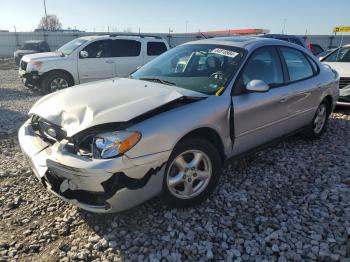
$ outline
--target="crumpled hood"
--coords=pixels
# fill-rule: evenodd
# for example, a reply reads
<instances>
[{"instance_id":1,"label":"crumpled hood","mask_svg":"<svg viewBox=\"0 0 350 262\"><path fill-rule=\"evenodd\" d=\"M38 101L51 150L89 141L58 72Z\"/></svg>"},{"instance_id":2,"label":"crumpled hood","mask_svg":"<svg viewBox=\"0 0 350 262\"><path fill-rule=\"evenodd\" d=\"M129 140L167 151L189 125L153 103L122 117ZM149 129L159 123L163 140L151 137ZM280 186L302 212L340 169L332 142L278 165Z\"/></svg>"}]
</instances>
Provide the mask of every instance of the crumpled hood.
<instances>
[{"instance_id":1,"label":"crumpled hood","mask_svg":"<svg viewBox=\"0 0 350 262\"><path fill-rule=\"evenodd\" d=\"M57 52L44 52L42 53L38 53L26 55L23 59L27 62L29 62L31 60L38 60L40 61L48 59L57 59L58 57L62 57L61 53Z\"/></svg>"},{"instance_id":2,"label":"crumpled hood","mask_svg":"<svg viewBox=\"0 0 350 262\"><path fill-rule=\"evenodd\" d=\"M184 96L197 96L201 97L206 95L199 93L161 84L130 79L120 78L115 78L76 86L75 86L47 95L40 99L32 108L29 113L37 115L52 123L62 127L67 133L69 137L89 127L107 123L128 121L144 113Z\"/></svg>"}]
</instances>

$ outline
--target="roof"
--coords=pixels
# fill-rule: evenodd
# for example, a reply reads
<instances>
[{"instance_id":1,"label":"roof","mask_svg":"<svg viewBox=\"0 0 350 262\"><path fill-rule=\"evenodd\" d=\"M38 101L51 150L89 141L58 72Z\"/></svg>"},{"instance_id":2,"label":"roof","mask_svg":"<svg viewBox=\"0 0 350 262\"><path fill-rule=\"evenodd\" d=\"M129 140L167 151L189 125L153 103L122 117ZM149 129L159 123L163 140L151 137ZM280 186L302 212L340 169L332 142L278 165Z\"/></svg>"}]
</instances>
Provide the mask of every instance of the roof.
<instances>
[{"instance_id":1,"label":"roof","mask_svg":"<svg viewBox=\"0 0 350 262\"><path fill-rule=\"evenodd\" d=\"M112 34L108 35L94 35L79 37L86 40L102 39L119 38L135 39L146 38L150 38L155 39L162 40L164 39L158 36L144 35L137 35L119 34L121 35L115 34Z\"/></svg>"},{"instance_id":2,"label":"roof","mask_svg":"<svg viewBox=\"0 0 350 262\"><path fill-rule=\"evenodd\" d=\"M232 46L246 49L248 50L257 48L261 46L273 45L288 46L289 46L300 49L305 51L304 48L295 44L290 43L286 41L280 40L273 38L266 38L254 36L235 36L233 37L220 37L204 39L185 43L184 45L189 44L214 44Z\"/></svg>"}]
</instances>

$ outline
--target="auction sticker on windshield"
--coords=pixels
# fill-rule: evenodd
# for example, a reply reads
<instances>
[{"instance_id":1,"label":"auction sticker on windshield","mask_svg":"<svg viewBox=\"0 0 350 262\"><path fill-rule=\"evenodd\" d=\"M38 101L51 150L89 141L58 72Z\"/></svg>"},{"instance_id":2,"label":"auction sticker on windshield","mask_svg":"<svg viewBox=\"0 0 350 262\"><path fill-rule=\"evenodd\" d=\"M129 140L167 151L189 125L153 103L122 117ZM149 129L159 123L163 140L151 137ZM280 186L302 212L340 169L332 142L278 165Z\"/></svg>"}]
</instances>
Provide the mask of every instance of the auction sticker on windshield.
<instances>
[{"instance_id":1,"label":"auction sticker on windshield","mask_svg":"<svg viewBox=\"0 0 350 262\"><path fill-rule=\"evenodd\" d=\"M232 51L219 48L214 48L216 49L213 49L210 53L218 54L230 57L235 58L239 53Z\"/></svg>"}]
</instances>

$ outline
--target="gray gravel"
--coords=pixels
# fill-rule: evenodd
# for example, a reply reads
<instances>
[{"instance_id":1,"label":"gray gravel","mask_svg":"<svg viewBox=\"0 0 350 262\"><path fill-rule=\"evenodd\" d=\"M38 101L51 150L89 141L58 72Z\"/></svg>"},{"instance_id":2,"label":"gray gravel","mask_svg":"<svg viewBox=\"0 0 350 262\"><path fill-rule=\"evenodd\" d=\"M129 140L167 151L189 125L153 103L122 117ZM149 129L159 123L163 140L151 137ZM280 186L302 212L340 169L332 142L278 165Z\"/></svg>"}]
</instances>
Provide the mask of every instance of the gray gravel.
<instances>
[{"instance_id":1,"label":"gray gravel","mask_svg":"<svg viewBox=\"0 0 350 262\"><path fill-rule=\"evenodd\" d=\"M109 215L96 215L78 209L59 200L45 191L31 172L20 150L16 136L17 129L23 122L30 107L40 97L21 86L16 70L0 70L0 241L0 260L61 261L79 260L88 261L204 261L208 260L241 261L350 261L350 157L350 111L340 110L332 115L327 133L319 141L305 141L298 137L293 137L273 147L229 164L225 169L219 187L209 200L196 208L172 210L162 206L157 198L127 212Z\"/></svg>"}]
</instances>

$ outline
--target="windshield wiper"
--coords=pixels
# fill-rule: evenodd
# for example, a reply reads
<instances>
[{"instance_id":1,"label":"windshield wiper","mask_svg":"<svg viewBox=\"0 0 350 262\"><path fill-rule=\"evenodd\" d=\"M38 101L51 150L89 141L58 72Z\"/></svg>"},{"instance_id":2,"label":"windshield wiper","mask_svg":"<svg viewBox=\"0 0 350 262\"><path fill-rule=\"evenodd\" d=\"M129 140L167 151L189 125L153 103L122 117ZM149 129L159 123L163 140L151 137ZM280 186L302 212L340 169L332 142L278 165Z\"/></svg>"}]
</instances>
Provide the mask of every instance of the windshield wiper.
<instances>
[{"instance_id":1,"label":"windshield wiper","mask_svg":"<svg viewBox=\"0 0 350 262\"><path fill-rule=\"evenodd\" d=\"M171 85L176 86L176 84L172 82L165 80L157 78L139 78L139 80L149 81L156 82L163 84Z\"/></svg>"}]
</instances>

